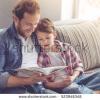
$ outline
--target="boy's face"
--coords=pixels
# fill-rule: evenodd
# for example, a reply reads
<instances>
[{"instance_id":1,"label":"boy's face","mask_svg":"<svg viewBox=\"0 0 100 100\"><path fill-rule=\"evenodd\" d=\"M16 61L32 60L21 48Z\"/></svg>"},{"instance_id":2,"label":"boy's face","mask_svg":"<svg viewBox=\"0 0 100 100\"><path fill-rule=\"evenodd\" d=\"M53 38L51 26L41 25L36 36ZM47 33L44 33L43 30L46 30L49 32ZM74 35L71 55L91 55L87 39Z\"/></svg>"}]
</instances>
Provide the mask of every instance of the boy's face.
<instances>
[{"instance_id":1,"label":"boy's face","mask_svg":"<svg viewBox=\"0 0 100 100\"><path fill-rule=\"evenodd\" d=\"M36 28L40 18L40 14L37 14L33 15L35 14L32 15L28 13L24 13L24 17L20 20L19 21L18 17L15 16L15 19L14 19L17 30L19 34L26 38L31 36L32 32L34 32L35 28Z\"/></svg>"},{"instance_id":2,"label":"boy's face","mask_svg":"<svg viewBox=\"0 0 100 100\"><path fill-rule=\"evenodd\" d=\"M52 49L51 48L54 44L55 37L54 33L49 33L41 32L37 32L37 36L40 46L46 50Z\"/></svg>"}]
</instances>

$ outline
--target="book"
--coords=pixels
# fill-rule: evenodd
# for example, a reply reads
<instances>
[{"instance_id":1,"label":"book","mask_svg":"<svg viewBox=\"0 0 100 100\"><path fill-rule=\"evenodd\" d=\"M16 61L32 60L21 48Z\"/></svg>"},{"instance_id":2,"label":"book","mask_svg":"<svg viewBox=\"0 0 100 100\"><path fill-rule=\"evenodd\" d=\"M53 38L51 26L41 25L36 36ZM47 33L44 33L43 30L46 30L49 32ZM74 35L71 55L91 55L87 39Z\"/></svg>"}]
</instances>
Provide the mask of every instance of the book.
<instances>
[{"instance_id":1,"label":"book","mask_svg":"<svg viewBox=\"0 0 100 100\"><path fill-rule=\"evenodd\" d=\"M66 67L68 66L55 66L53 67L48 67L44 68L38 67L31 67L27 68L25 67L16 69L17 73L17 76L22 77L29 77L35 72L43 73L44 75L48 75L54 73L55 73L55 72L60 74L60 76L62 76L67 72L64 72ZM59 75L58 74L58 76L59 76Z\"/></svg>"}]
</instances>

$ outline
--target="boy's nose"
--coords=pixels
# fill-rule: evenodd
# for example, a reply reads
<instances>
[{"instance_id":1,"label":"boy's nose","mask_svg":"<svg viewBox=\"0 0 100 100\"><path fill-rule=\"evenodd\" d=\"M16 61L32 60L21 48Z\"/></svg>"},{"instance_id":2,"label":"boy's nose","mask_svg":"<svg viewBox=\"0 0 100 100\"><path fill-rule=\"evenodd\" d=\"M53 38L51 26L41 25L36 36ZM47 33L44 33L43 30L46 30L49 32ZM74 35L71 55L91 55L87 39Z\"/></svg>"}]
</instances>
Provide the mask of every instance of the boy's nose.
<instances>
[{"instance_id":1,"label":"boy's nose","mask_svg":"<svg viewBox=\"0 0 100 100\"><path fill-rule=\"evenodd\" d=\"M44 43L47 44L48 44L48 40L45 40Z\"/></svg>"}]
</instances>

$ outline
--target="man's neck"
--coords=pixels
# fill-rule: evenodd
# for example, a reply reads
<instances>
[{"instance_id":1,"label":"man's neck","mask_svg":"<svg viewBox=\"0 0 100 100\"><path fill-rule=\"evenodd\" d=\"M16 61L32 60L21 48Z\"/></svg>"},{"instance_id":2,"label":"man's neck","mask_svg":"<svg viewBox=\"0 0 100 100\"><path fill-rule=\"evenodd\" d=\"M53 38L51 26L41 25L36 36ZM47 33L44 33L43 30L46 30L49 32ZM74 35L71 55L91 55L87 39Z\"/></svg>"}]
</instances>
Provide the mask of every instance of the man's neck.
<instances>
[{"instance_id":1,"label":"man's neck","mask_svg":"<svg viewBox=\"0 0 100 100\"><path fill-rule=\"evenodd\" d=\"M32 37L25 37L20 34L18 34L19 38L22 40L26 41L30 38Z\"/></svg>"}]
</instances>

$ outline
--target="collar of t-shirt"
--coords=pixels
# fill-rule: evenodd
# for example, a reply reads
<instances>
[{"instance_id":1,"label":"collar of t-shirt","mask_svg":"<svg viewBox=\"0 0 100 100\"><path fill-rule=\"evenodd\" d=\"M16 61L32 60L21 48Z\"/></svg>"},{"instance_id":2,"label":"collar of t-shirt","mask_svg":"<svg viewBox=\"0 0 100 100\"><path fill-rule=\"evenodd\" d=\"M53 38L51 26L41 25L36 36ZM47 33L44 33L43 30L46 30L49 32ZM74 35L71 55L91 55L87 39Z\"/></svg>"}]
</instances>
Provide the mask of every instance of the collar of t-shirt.
<instances>
[{"instance_id":1,"label":"collar of t-shirt","mask_svg":"<svg viewBox=\"0 0 100 100\"><path fill-rule=\"evenodd\" d=\"M37 63L37 59L38 55L35 48L34 43L32 41L31 37L30 37L26 39L24 39L20 34L19 37L21 39L22 45L22 63L21 67L34 67L38 66Z\"/></svg>"}]
</instances>

